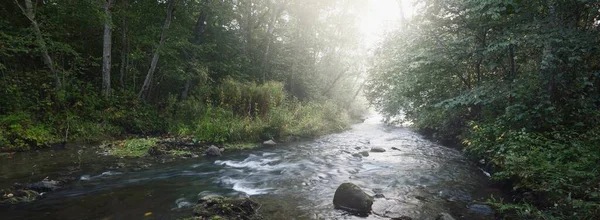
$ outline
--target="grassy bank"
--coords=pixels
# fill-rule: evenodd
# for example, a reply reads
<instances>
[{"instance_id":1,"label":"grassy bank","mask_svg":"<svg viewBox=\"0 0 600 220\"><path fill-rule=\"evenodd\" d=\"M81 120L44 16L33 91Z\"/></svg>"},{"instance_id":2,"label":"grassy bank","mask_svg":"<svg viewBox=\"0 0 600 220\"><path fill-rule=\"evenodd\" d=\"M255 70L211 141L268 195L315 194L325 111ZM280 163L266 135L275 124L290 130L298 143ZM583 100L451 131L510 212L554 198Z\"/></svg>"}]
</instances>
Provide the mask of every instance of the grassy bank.
<instances>
[{"instance_id":1,"label":"grassy bank","mask_svg":"<svg viewBox=\"0 0 600 220\"><path fill-rule=\"evenodd\" d=\"M195 142L219 144L256 142L271 139L285 139L291 137L313 137L346 129L350 123L349 113L336 103L329 101L300 101L288 95L285 90L283 84L276 82L268 82L263 84L243 83L232 80L227 80L219 85L211 88L201 95L191 97L182 101L173 98L156 108L138 101L135 97L124 95L118 99L114 98L108 101L96 96L84 98L70 97L71 102L62 104L69 106L60 111L39 113L31 111L21 111L0 115L0 150L5 151L19 151L49 147L63 141L90 141L124 137L126 135L140 135L149 136L166 135L180 137L190 137ZM137 146L145 145L126 142L127 147L131 145L134 153Z\"/></svg>"}]
</instances>

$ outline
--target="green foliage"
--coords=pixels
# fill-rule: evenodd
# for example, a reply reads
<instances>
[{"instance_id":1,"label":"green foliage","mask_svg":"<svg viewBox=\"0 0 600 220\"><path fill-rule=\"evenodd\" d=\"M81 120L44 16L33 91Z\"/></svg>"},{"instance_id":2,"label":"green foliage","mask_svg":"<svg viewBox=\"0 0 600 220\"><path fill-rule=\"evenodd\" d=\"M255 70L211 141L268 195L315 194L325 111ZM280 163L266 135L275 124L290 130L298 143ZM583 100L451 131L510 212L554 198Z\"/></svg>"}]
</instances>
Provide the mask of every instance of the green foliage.
<instances>
[{"instance_id":1,"label":"green foliage","mask_svg":"<svg viewBox=\"0 0 600 220\"><path fill-rule=\"evenodd\" d=\"M176 106L177 113L170 128L170 133L181 135L193 135L199 141L214 143L235 142L253 142L290 136L312 137L342 130L348 128L349 120L346 112L332 102L317 103L313 102L302 103L293 99L288 98L281 83L269 82L259 85L252 83L240 83L229 79L225 84L215 91L218 105L202 105L197 101L189 100Z\"/></svg>"},{"instance_id":2,"label":"green foliage","mask_svg":"<svg viewBox=\"0 0 600 220\"><path fill-rule=\"evenodd\" d=\"M117 146L112 150L110 154L115 156L122 157L141 157L147 155L149 149L157 144L158 140L157 138L135 138L131 139L128 139L117 143Z\"/></svg>"},{"instance_id":3,"label":"green foliage","mask_svg":"<svg viewBox=\"0 0 600 220\"><path fill-rule=\"evenodd\" d=\"M417 129L430 133L438 140L462 141L468 154L477 159L485 159L492 170L494 180L511 184L515 193L521 197L514 204L497 202L499 209L507 212L507 218L524 219L600 219L598 192L600 177L600 152L598 148L598 128L600 124L600 87L598 61L600 54L597 20L599 5L588 1L513 1L495 0L481 1L427 0L419 4L419 11L402 31L389 35L377 53L367 86L367 95L380 112L392 120L398 118L412 122Z\"/></svg>"},{"instance_id":4,"label":"green foliage","mask_svg":"<svg viewBox=\"0 0 600 220\"><path fill-rule=\"evenodd\" d=\"M36 123L32 117L33 116L23 113L16 113L4 116L0 114L0 149L15 150L19 151L22 150L27 150L31 147L37 148L38 147L46 147L56 142L57 140L51 128L43 124Z\"/></svg>"}]
</instances>

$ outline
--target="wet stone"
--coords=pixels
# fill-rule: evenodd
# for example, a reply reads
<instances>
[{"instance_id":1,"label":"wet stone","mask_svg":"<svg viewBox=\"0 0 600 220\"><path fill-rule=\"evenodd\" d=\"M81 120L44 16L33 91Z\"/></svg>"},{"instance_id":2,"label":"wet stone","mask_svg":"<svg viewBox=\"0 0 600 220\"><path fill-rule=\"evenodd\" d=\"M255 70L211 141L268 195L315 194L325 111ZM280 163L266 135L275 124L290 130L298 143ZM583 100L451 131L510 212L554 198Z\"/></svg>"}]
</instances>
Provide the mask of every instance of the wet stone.
<instances>
[{"instance_id":1,"label":"wet stone","mask_svg":"<svg viewBox=\"0 0 600 220\"><path fill-rule=\"evenodd\" d=\"M277 145L277 143L272 140L268 140L268 141L263 142L263 146L268 147L273 147Z\"/></svg>"},{"instance_id":2,"label":"wet stone","mask_svg":"<svg viewBox=\"0 0 600 220\"><path fill-rule=\"evenodd\" d=\"M469 212L474 214L487 216L495 214L494 213L494 211L490 206L486 205L478 204L474 204L469 206Z\"/></svg>"},{"instance_id":3,"label":"wet stone","mask_svg":"<svg viewBox=\"0 0 600 220\"><path fill-rule=\"evenodd\" d=\"M239 198L235 199L222 197L214 197L202 201L197 205L195 206L193 211L195 216L201 217L204 219L240 219L245 220L262 219L256 212L261 205L249 198Z\"/></svg>"},{"instance_id":4,"label":"wet stone","mask_svg":"<svg viewBox=\"0 0 600 220\"><path fill-rule=\"evenodd\" d=\"M213 156L211 157L217 156L221 156L221 150L215 146L211 146L206 150L205 154L208 156Z\"/></svg>"},{"instance_id":5,"label":"wet stone","mask_svg":"<svg viewBox=\"0 0 600 220\"><path fill-rule=\"evenodd\" d=\"M454 220L456 219L449 214L447 213L442 212L444 213L440 213L436 218L436 220Z\"/></svg>"},{"instance_id":6,"label":"wet stone","mask_svg":"<svg viewBox=\"0 0 600 220\"><path fill-rule=\"evenodd\" d=\"M343 183L336 189L335 194L333 200L334 208L344 210L356 215L363 216L368 215L371 211L371 207L373 203L373 198L367 194L361 189L356 185L352 183Z\"/></svg>"},{"instance_id":7,"label":"wet stone","mask_svg":"<svg viewBox=\"0 0 600 220\"><path fill-rule=\"evenodd\" d=\"M373 147L372 149L371 147L371 152L375 152L379 153L387 151L383 148L379 147Z\"/></svg>"}]
</instances>

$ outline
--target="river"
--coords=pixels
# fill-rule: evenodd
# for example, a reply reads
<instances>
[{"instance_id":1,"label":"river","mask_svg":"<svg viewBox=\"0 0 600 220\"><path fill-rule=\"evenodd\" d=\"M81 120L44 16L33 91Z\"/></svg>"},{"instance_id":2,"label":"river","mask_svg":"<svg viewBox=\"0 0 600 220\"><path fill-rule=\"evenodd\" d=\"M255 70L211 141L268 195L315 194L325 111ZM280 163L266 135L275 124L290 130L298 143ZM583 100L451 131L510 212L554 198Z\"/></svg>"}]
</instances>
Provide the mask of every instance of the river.
<instances>
[{"instance_id":1,"label":"river","mask_svg":"<svg viewBox=\"0 0 600 220\"><path fill-rule=\"evenodd\" d=\"M48 194L45 198L29 204L1 205L2 219L173 219L192 214L187 205L195 202L198 194L218 194L228 196L249 196L262 204L259 212L267 219L388 219L393 217L408 216L414 219L433 219L441 212L448 212L458 219L493 219L489 216L472 214L467 207L475 200L484 200L496 191L489 184L487 176L457 150L444 147L429 141L407 128L383 125L379 117L372 117L345 132L328 135L314 140L291 143L276 147L226 153L220 158L194 158L179 160L160 158L126 159L99 155L102 150L93 145L69 145L66 149L20 153L9 156L0 157L0 189L9 186L16 182L36 182L47 176L66 175L74 176L76 180L62 189ZM337 186L345 182L355 183L370 195L383 194L385 198L375 199L373 214L365 218L352 216L333 208L332 199ZM371 151L367 157L358 157L355 153L369 150L373 147L383 147L387 152L377 153Z\"/></svg>"}]
</instances>

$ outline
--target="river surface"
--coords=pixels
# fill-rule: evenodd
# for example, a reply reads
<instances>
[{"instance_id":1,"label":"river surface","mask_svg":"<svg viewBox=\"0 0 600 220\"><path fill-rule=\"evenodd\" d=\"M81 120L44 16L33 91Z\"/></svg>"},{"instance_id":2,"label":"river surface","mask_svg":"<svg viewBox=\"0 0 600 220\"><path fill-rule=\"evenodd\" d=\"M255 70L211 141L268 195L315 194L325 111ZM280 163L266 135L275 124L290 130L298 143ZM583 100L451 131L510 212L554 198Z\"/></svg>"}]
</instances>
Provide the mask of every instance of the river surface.
<instances>
[{"instance_id":1,"label":"river surface","mask_svg":"<svg viewBox=\"0 0 600 220\"><path fill-rule=\"evenodd\" d=\"M61 190L49 193L42 199L29 204L5 205L0 206L1 219L174 219L192 214L188 204L194 204L199 194L218 194L226 196L249 196L262 204L259 212L268 219L388 219L394 217L407 216L416 219L433 219L441 212L448 212L458 219L492 219L486 216L470 214L467 206L476 200L486 200L494 190L489 187L488 178L459 151L441 146L425 139L409 129L383 125L379 117L371 117L364 122L353 126L351 130L341 133L329 135L310 141L292 143L277 147L225 153L221 158L194 158L175 160L160 158L128 159L100 155L103 150L93 145L69 145L66 149L21 153L0 157L0 188L5 188L16 182L36 182L47 176L71 175L77 179ZM336 188L343 182L354 182L370 195L383 194L385 198L375 199L374 213L365 218L353 216L333 208L332 200ZM382 153L369 152L369 157L357 157L354 153L370 150L373 146L387 149Z\"/></svg>"}]
</instances>

